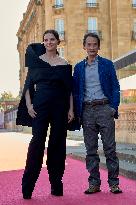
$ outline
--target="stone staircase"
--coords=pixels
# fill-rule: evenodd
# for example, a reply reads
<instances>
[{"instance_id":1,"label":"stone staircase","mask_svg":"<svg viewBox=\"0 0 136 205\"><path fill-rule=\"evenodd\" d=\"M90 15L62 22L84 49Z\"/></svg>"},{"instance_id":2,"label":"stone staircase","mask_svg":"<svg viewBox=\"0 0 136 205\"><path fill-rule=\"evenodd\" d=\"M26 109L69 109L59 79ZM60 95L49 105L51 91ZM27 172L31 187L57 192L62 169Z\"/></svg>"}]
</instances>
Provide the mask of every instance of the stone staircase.
<instances>
[{"instance_id":1,"label":"stone staircase","mask_svg":"<svg viewBox=\"0 0 136 205\"><path fill-rule=\"evenodd\" d=\"M120 174L129 178L136 180L136 144L122 144L117 143L116 148L117 155L119 159L120 167ZM67 154L70 154L77 159L85 160L86 150L84 145L83 138L81 134L77 138L78 134L79 133L74 134L73 132L73 135L68 135L68 139L70 139L75 141L82 142L77 146L67 147ZM103 148L101 140L99 140L99 150L98 150L100 158L100 166L104 168L106 168L106 160L104 155Z\"/></svg>"},{"instance_id":2,"label":"stone staircase","mask_svg":"<svg viewBox=\"0 0 136 205\"><path fill-rule=\"evenodd\" d=\"M123 148L123 150L121 149L117 149L117 155L119 159L120 170L120 174L122 175L136 180L136 148L134 152L134 150L129 150L129 151L127 150L128 146L128 144L125 150ZM106 160L104 154L102 150L99 150L100 160L100 162L101 166L106 168ZM119 148L119 144L116 146ZM123 145L121 144L120 144L121 147Z\"/></svg>"}]
</instances>

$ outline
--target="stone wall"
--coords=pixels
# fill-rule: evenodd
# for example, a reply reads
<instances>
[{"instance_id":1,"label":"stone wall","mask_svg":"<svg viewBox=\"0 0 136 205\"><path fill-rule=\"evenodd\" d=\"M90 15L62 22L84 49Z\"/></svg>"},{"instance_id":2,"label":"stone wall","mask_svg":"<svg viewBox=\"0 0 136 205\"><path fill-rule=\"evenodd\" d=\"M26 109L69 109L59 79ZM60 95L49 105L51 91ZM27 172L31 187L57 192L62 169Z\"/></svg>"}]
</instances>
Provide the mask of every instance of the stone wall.
<instances>
[{"instance_id":1,"label":"stone wall","mask_svg":"<svg viewBox=\"0 0 136 205\"><path fill-rule=\"evenodd\" d=\"M124 104L119 107L119 111L120 115L118 120L116 120L116 141L118 142L125 143L136 144L136 104Z\"/></svg>"}]
</instances>

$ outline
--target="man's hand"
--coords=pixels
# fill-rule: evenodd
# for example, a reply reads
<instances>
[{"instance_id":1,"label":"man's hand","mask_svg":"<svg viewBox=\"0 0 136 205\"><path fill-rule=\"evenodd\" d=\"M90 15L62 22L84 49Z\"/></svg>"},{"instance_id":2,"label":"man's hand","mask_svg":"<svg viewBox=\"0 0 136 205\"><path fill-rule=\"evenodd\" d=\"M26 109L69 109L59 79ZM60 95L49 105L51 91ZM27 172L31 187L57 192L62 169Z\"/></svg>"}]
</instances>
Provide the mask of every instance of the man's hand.
<instances>
[{"instance_id":1,"label":"man's hand","mask_svg":"<svg viewBox=\"0 0 136 205\"><path fill-rule=\"evenodd\" d=\"M116 112L116 110L115 109L111 107L112 113L113 115L113 117Z\"/></svg>"}]
</instances>

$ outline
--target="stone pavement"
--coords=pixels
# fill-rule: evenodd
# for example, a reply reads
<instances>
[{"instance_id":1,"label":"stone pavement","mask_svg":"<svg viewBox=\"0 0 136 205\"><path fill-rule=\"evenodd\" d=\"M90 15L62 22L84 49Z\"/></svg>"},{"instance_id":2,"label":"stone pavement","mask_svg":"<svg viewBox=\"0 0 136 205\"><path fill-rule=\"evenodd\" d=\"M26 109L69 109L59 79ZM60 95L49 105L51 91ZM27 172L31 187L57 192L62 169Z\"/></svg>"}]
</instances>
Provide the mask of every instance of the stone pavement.
<instances>
[{"instance_id":1,"label":"stone pavement","mask_svg":"<svg viewBox=\"0 0 136 205\"><path fill-rule=\"evenodd\" d=\"M32 136L31 134L27 134L12 132L8 132L4 131L6 132L0 132L0 162L1 160L0 167L0 171L8 170L23 169L25 165L25 161L26 157L28 144ZM120 174L136 180L136 145L126 144L117 144L117 153L120 160ZM68 133L67 144L67 154L72 156L78 159L85 160L86 151L85 148L83 140L82 131L78 132L78 131L74 132L70 132ZM105 159L103 151L102 146L101 140L99 140L99 147L100 159L101 163L99 164L103 167L107 167L105 165ZM45 166L46 162L46 154L44 158L44 162L43 166ZM48 143L48 138L47 137L46 148ZM8 160L9 158L9 153L10 155L10 160ZM22 141L24 142L26 143L22 143Z\"/></svg>"},{"instance_id":2,"label":"stone pavement","mask_svg":"<svg viewBox=\"0 0 136 205\"><path fill-rule=\"evenodd\" d=\"M19 170L24 169L25 165L26 158L28 146L28 144L31 138L31 136L30 134L28 135L20 133L12 132L8 132L4 131L6 132L0 132L0 172L4 171ZM44 161L43 166L45 166L46 160L46 154L44 157Z\"/></svg>"}]
</instances>

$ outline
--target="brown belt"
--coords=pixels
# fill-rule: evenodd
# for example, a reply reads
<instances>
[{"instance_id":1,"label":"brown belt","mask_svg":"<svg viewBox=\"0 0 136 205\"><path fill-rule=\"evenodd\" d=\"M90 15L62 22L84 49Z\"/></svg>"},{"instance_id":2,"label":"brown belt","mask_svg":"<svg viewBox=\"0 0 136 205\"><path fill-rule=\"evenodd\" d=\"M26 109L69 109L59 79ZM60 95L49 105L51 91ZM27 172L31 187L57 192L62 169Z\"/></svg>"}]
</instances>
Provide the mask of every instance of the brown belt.
<instances>
[{"instance_id":1,"label":"brown belt","mask_svg":"<svg viewBox=\"0 0 136 205\"><path fill-rule=\"evenodd\" d=\"M109 100L107 99L103 99L101 100L94 100L90 102L89 101L85 102L84 101L84 105L88 105L93 106L100 105L109 104Z\"/></svg>"}]
</instances>

